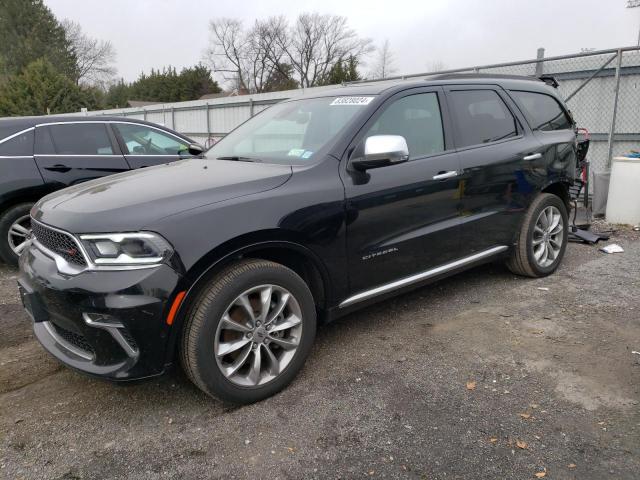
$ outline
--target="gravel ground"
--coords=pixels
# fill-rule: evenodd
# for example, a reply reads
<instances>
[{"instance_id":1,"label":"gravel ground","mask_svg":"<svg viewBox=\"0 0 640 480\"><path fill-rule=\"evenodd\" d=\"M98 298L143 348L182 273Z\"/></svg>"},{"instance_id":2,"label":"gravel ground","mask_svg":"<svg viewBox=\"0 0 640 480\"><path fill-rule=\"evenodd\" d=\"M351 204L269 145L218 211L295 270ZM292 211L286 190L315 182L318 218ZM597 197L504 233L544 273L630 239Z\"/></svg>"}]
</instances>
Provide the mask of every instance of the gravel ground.
<instances>
[{"instance_id":1,"label":"gravel ground","mask_svg":"<svg viewBox=\"0 0 640 480\"><path fill-rule=\"evenodd\" d=\"M58 365L33 339L28 321L19 304L14 271L0 265L0 479L188 478L299 478L531 479L638 479L640 470L640 356L631 352L640 350L640 233L622 230L611 239L625 247L625 253L606 255L593 246L570 244L562 268L552 277L534 280L515 277L498 264L482 267L366 309L320 329L315 347L303 372L289 388L269 400L241 408L226 406L203 395L177 370L155 380L123 387L85 377Z\"/></svg>"}]
</instances>

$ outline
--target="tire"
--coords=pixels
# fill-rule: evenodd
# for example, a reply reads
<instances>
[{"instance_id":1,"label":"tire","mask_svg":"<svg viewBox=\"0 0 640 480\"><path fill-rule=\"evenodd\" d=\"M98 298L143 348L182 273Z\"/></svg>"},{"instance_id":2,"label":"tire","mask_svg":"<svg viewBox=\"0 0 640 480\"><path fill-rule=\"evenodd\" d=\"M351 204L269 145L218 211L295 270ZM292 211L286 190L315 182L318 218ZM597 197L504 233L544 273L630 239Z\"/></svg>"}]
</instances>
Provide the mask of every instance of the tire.
<instances>
[{"instance_id":1,"label":"tire","mask_svg":"<svg viewBox=\"0 0 640 480\"><path fill-rule=\"evenodd\" d=\"M549 275L557 269L562 260L567 246L568 230L568 215L566 206L562 199L552 194L544 193L537 196L533 201L528 210L517 234L511 256L507 263L508 268L514 273L519 275L537 278ZM558 225L549 231L544 226L543 211L548 219L550 211L555 221L559 213ZM540 251L547 247L548 257Z\"/></svg>"},{"instance_id":2,"label":"tire","mask_svg":"<svg viewBox=\"0 0 640 480\"><path fill-rule=\"evenodd\" d=\"M17 243L24 237L19 236L23 232L18 232L15 228L14 224L24 229L28 227L30 233L30 221L28 220L30 211L34 203L21 203L10 208L3 213L0 217L0 257L6 263L15 267L18 265L19 254L14 251L13 246L18 248L21 243ZM23 240L26 241L26 235Z\"/></svg>"},{"instance_id":3,"label":"tire","mask_svg":"<svg viewBox=\"0 0 640 480\"><path fill-rule=\"evenodd\" d=\"M306 283L294 272L285 266L266 260L244 260L230 266L213 277L203 288L188 312L182 336L180 356L183 369L192 382L207 394L223 401L238 404L249 404L272 396L290 383L302 367L312 347L316 329L316 311L313 297ZM282 314L269 323L269 319L279 311L283 304ZM270 305L266 310L260 308L267 297ZM231 351L231 345L235 347L242 343L242 347ZM255 319L250 318L249 307L254 313Z\"/></svg>"}]
</instances>

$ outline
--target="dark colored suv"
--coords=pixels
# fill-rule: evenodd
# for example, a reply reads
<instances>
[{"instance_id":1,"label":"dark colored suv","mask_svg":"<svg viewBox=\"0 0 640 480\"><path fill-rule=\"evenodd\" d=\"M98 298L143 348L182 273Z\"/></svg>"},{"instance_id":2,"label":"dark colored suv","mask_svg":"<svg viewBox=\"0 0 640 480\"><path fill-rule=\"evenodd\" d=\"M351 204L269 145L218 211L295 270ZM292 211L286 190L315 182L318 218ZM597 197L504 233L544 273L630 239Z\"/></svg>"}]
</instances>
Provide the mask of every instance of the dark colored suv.
<instances>
[{"instance_id":1,"label":"dark colored suv","mask_svg":"<svg viewBox=\"0 0 640 480\"><path fill-rule=\"evenodd\" d=\"M232 402L249 403L272 395L290 382L302 366L313 344L317 321L329 321L362 306L485 262L504 260L514 273L535 277L549 275L559 266L567 243L569 191L575 173L576 137L574 122L554 90L537 79L471 76L432 77L422 81L348 86L279 103L244 123L210 150L205 161L188 160L127 173L71 187L45 197L31 210L35 235L21 257L20 289L38 339L50 353L74 369L118 381L160 375L177 357L194 383L207 393Z\"/></svg>"},{"instance_id":2,"label":"dark colored suv","mask_svg":"<svg viewBox=\"0 0 640 480\"><path fill-rule=\"evenodd\" d=\"M192 140L171 130L148 122L116 117L25 117L0 119L0 257L7 263L16 265L30 231L29 211L35 202L44 195L68 186L91 179L146 166L156 165L189 157L189 147L195 155L202 152L193 149Z\"/></svg>"}]
</instances>

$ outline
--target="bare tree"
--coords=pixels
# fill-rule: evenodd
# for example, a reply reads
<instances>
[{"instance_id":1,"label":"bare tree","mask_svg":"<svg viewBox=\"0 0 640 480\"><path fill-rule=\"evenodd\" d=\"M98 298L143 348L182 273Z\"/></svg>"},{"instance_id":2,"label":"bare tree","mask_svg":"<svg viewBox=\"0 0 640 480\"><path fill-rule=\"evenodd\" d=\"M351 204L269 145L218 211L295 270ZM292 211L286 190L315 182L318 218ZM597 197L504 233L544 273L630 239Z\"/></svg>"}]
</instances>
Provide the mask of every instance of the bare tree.
<instances>
[{"instance_id":1,"label":"bare tree","mask_svg":"<svg viewBox=\"0 0 640 480\"><path fill-rule=\"evenodd\" d=\"M299 16L290 30L286 42L281 39L281 47L285 53L298 78L299 84L303 87L310 87L321 83L336 63L344 61L350 57L360 60L362 56L374 50L370 39L360 38L353 29L348 27L346 17L334 15L313 13L306 13Z\"/></svg>"},{"instance_id":2,"label":"bare tree","mask_svg":"<svg viewBox=\"0 0 640 480\"><path fill-rule=\"evenodd\" d=\"M90 37L83 32L80 24L65 18L62 24L77 60L75 80L77 84L84 83L94 85L103 85L109 82L115 75L117 71L113 64L117 55L112 44L108 41L101 40Z\"/></svg>"},{"instance_id":3,"label":"bare tree","mask_svg":"<svg viewBox=\"0 0 640 480\"><path fill-rule=\"evenodd\" d=\"M383 79L392 75L397 71L394 65L395 61L395 56L390 48L390 42L386 38L382 45L377 49L375 61L372 71L370 73L370 77L377 79Z\"/></svg>"},{"instance_id":4,"label":"bare tree","mask_svg":"<svg viewBox=\"0 0 640 480\"><path fill-rule=\"evenodd\" d=\"M246 60L248 53L247 37L240 20L228 18L223 18L210 21L211 45L207 51L207 55L209 62L214 70L222 74L224 80L234 82L234 88L239 91L244 90L248 90L248 74L246 64Z\"/></svg>"},{"instance_id":5,"label":"bare tree","mask_svg":"<svg viewBox=\"0 0 640 480\"><path fill-rule=\"evenodd\" d=\"M325 81L334 66L351 58L361 62L362 56L370 52L373 48L369 39L363 39L347 26L347 19L338 15L301 14L291 27L283 16L271 17L262 21L256 21L251 29L245 29L240 20L228 18L215 19L210 22L211 40L206 54L208 61L216 72L222 75L224 80L232 83L238 91L251 92L261 92L273 85L273 79L278 78L281 85L287 78L303 87L308 87L318 85Z\"/></svg>"},{"instance_id":6,"label":"bare tree","mask_svg":"<svg viewBox=\"0 0 640 480\"><path fill-rule=\"evenodd\" d=\"M262 92L266 88L267 80L277 73L286 73L282 66L284 54L283 46L286 45L286 33L287 25L284 17L272 17L262 21L256 21L250 29L246 30L240 20L228 18L212 20L210 24L211 37L210 46L207 52L207 58L213 69L218 73L239 92Z\"/></svg>"}]
</instances>

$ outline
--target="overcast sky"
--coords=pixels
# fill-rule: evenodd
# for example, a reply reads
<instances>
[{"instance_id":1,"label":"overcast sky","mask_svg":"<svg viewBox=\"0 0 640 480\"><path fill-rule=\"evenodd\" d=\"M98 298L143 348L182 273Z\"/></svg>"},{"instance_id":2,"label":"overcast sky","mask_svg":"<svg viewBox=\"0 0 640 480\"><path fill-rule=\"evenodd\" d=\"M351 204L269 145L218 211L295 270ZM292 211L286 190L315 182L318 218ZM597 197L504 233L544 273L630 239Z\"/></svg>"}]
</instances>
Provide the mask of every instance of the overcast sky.
<instances>
[{"instance_id":1,"label":"overcast sky","mask_svg":"<svg viewBox=\"0 0 640 480\"><path fill-rule=\"evenodd\" d=\"M195 64L202 60L209 38L208 24L210 19L218 17L242 18L249 26L255 19L282 14L292 19L302 12L335 13L347 17L350 25L362 36L370 38L378 45L388 38L395 56L397 73L416 73L427 71L434 62L441 62L448 68L452 68L534 58L538 47L546 47L546 56L574 53L584 48L604 49L636 44L640 25L640 8L626 9L626 0L537 0L533 1L493 0L392 0L351 1L347 0L243 0L227 1L194 0L44 0L57 17L78 21L88 35L111 41L116 48L118 75L132 81L143 71L168 65L179 68Z\"/></svg>"}]
</instances>

